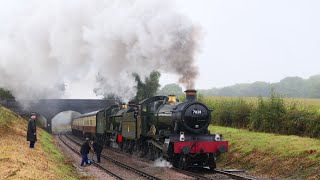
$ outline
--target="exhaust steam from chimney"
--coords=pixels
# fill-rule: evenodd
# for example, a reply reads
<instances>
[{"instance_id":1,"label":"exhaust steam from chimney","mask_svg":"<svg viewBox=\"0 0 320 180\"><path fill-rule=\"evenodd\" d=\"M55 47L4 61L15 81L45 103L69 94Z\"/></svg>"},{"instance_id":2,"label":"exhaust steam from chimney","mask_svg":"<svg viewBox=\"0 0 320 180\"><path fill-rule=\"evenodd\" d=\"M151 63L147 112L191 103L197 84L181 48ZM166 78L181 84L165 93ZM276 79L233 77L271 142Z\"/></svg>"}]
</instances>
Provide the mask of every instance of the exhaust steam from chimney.
<instances>
[{"instance_id":1,"label":"exhaust steam from chimney","mask_svg":"<svg viewBox=\"0 0 320 180\"><path fill-rule=\"evenodd\" d=\"M63 95L68 82L81 82L84 77L97 81L93 88L97 93L106 94L113 93L121 96L126 102L136 94L136 83L131 73L136 73L141 77L148 76L154 69L161 72L177 74L180 82L187 88L194 88L194 81L198 74L198 69L194 63L196 53L199 49L199 42L202 38L201 29L187 17L177 12L176 7L170 1L158 0L132 0L126 1L104 0L93 0L89 1L83 0L32 0L28 1L7 1L6 11L0 14L0 87L10 90L19 101L26 101L44 98L58 98Z\"/></svg>"}]
</instances>

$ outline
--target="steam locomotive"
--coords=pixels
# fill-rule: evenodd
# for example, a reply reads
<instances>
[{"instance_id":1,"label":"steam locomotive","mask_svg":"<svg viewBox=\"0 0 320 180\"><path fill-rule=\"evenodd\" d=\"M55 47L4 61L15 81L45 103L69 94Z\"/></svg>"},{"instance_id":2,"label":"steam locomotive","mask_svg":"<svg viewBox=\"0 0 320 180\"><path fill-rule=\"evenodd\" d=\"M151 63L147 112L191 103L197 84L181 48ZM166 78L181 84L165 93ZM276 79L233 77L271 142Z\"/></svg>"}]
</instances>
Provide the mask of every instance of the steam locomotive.
<instances>
[{"instance_id":1,"label":"steam locomotive","mask_svg":"<svg viewBox=\"0 0 320 180\"><path fill-rule=\"evenodd\" d=\"M166 159L175 166L184 169L192 167L208 167L212 169L216 168L216 157L228 150L228 142L224 141L221 134L211 134L208 129L211 119L211 112L206 105L196 100L196 90L186 90L186 102L180 102L174 95L164 96L155 96L144 100L137 104L122 105L121 107L115 105L99 111L86 114L72 120L72 133L79 135L94 138L103 143L109 146L116 144L122 150L130 153L135 152L139 152L141 156L144 156L152 160L162 157Z\"/></svg>"}]
</instances>

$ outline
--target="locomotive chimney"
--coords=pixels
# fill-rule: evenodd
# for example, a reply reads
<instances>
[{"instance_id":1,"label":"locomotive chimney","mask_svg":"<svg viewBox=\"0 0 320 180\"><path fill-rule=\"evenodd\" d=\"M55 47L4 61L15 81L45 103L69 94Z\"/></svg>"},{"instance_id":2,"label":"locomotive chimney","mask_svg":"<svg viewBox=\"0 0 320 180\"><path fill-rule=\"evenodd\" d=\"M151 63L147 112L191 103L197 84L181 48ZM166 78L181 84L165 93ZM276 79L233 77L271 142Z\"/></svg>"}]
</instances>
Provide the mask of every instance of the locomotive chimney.
<instances>
[{"instance_id":1,"label":"locomotive chimney","mask_svg":"<svg viewBox=\"0 0 320 180\"><path fill-rule=\"evenodd\" d=\"M197 100L197 91L193 89L186 89L188 90L184 91L186 94L186 100L189 101L193 101Z\"/></svg>"}]
</instances>

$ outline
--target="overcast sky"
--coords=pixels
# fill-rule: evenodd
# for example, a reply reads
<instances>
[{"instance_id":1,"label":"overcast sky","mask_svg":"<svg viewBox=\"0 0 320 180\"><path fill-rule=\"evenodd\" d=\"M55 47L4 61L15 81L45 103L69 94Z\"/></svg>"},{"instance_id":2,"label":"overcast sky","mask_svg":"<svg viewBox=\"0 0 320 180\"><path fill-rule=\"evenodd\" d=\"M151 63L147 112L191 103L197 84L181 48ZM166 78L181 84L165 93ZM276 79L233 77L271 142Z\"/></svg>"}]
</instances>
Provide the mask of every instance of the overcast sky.
<instances>
[{"instance_id":1,"label":"overcast sky","mask_svg":"<svg viewBox=\"0 0 320 180\"><path fill-rule=\"evenodd\" d=\"M199 68L200 75L196 82L195 89L206 89L216 87L221 87L231 85L238 83L251 83L256 81L277 82L288 76L296 76L307 78L313 75L320 74L320 1L318 0L206 0L176 0L178 11L182 12L196 23L200 25L204 33L201 51L196 57ZM90 89L86 89L80 84L68 84L66 96L72 94L72 98L94 98L95 96ZM163 74L160 80L162 85L177 82L177 78L170 75ZM27 2L18 0L12 1L0 0L1 4L11 5L15 6L19 3L18 7L27 6ZM5 12L11 10L3 5L0 9L0 23ZM76 91L76 89L83 89L83 91ZM88 78L86 83L90 83Z\"/></svg>"},{"instance_id":2,"label":"overcast sky","mask_svg":"<svg viewBox=\"0 0 320 180\"><path fill-rule=\"evenodd\" d=\"M199 23L203 28L205 34L203 42L202 51L197 57L197 62L200 69L200 76L197 81L196 88L205 88L220 87L230 85L237 83L249 83L257 81L278 82L283 78L289 76L299 76L305 78L316 74L320 74L320 1L316 0L210 0L177 0L178 7L195 22ZM162 83L170 82L169 78L161 78Z\"/></svg>"}]
</instances>

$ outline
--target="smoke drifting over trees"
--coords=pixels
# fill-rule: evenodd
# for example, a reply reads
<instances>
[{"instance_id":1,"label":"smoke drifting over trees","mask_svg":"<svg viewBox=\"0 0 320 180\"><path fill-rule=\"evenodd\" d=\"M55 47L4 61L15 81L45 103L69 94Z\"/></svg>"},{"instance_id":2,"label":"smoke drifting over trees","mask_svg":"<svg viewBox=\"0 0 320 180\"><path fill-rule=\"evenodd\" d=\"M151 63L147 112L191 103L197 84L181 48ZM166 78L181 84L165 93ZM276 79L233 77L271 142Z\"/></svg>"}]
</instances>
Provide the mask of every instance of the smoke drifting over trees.
<instances>
[{"instance_id":1,"label":"smoke drifting over trees","mask_svg":"<svg viewBox=\"0 0 320 180\"><path fill-rule=\"evenodd\" d=\"M42 98L59 98L65 91L65 82L79 82L84 77L88 77L97 82L95 87L105 94L110 93L117 94L127 101L136 95L136 83L132 74L136 73L141 77L145 77L155 70L162 72L173 73L179 76L179 81L187 88L193 87L194 80L198 74L198 70L194 63L194 56L198 49L201 37L200 28L188 18L176 12L174 5L168 1L158 0L107 1L99 0L88 1L84 0L72 0L68 1L58 0L32 0L27 2L19 1L8 3L8 12L2 14L0 18L0 86L11 91L18 101Z\"/></svg>"}]
</instances>

